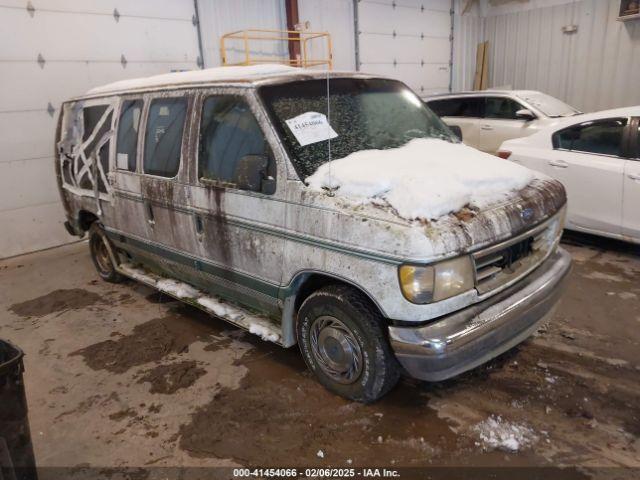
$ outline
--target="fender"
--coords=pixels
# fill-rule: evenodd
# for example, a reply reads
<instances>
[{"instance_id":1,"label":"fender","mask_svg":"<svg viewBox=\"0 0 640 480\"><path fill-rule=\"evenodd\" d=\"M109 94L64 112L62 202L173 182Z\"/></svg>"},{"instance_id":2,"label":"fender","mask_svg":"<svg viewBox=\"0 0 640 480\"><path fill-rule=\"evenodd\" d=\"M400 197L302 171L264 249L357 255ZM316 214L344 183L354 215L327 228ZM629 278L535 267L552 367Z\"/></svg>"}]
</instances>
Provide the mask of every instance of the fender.
<instances>
[{"instance_id":1,"label":"fender","mask_svg":"<svg viewBox=\"0 0 640 480\"><path fill-rule=\"evenodd\" d=\"M297 341L296 327L297 321L297 311L304 298L300 298L300 294L307 282L313 277L317 277L321 282L320 288L322 284L335 283L341 283L350 285L365 295L376 307L383 317L386 317L385 312L368 291L357 283L348 278L318 270L310 269L305 269L297 272L290 281L288 285L281 287L278 294L280 302L282 306L282 338L284 346L289 347L295 345ZM312 294L317 288L307 293Z\"/></svg>"}]
</instances>

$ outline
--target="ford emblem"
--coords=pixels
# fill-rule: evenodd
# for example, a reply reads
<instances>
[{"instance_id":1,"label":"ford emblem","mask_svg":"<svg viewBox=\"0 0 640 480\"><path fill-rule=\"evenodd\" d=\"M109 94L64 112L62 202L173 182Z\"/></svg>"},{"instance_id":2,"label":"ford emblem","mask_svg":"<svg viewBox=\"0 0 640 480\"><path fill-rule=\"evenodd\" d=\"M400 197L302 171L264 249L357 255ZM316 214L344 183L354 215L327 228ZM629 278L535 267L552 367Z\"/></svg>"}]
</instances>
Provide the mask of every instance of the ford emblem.
<instances>
[{"instance_id":1,"label":"ford emblem","mask_svg":"<svg viewBox=\"0 0 640 480\"><path fill-rule=\"evenodd\" d=\"M533 218L534 214L534 212L532 208L526 208L521 211L521 217L524 221L528 222L529 221Z\"/></svg>"}]
</instances>

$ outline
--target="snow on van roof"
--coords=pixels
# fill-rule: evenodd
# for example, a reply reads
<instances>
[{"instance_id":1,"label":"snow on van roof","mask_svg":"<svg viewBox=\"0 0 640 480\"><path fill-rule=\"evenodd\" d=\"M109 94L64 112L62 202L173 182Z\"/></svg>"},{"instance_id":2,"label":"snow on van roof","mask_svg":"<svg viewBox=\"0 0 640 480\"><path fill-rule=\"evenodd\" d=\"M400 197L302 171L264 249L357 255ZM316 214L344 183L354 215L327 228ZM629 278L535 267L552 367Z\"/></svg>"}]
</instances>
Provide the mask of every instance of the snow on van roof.
<instances>
[{"instance_id":1,"label":"snow on van roof","mask_svg":"<svg viewBox=\"0 0 640 480\"><path fill-rule=\"evenodd\" d=\"M262 64L250 66L229 66L181 72L174 72L147 77L123 80L94 88L88 91L87 95L94 95L112 93L120 91L146 89L172 85L178 85L209 82L230 81L250 82L270 77L287 75L316 74L322 73L321 71L304 69L280 64Z\"/></svg>"}]
</instances>

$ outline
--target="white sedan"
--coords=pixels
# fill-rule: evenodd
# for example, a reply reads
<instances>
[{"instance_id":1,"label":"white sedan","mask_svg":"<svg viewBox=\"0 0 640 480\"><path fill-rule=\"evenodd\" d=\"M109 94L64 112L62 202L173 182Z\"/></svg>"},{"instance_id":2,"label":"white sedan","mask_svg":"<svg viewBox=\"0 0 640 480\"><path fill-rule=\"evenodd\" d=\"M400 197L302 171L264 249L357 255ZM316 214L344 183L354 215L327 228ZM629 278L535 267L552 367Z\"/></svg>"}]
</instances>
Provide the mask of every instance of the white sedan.
<instances>
[{"instance_id":1,"label":"white sedan","mask_svg":"<svg viewBox=\"0 0 640 480\"><path fill-rule=\"evenodd\" d=\"M528 136L546 127L559 123L563 118L580 114L578 110L553 97L537 91L517 90L487 90L480 91L453 93L425 98L425 102L447 125L459 127L464 143L487 153L495 154L501 143L506 140Z\"/></svg>"},{"instance_id":2,"label":"white sedan","mask_svg":"<svg viewBox=\"0 0 640 480\"><path fill-rule=\"evenodd\" d=\"M640 106L598 112L575 117L543 130L529 137L504 141L498 152L499 156L550 176L562 182L566 189L568 197L568 212L566 228L579 231L640 243Z\"/></svg>"}]
</instances>

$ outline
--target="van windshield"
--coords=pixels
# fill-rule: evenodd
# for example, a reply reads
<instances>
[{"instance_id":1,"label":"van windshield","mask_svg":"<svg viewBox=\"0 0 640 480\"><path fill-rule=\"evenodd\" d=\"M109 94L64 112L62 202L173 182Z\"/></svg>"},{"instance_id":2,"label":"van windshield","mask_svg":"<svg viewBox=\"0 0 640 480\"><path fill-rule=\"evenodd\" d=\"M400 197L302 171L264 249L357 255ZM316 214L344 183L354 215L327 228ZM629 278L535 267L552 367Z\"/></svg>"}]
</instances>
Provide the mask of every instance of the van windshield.
<instances>
[{"instance_id":1,"label":"van windshield","mask_svg":"<svg viewBox=\"0 0 640 480\"><path fill-rule=\"evenodd\" d=\"M454 143L459 141L446 126L414 93L401 83L393 80L373 79L334 78L329 80L330 101L327 102L327 79L299 81L283 84L261 87L259 93L302 181L315 172L318 167L329 160L329 141L332 159L339 159L357 151L371 149L387 149L399 147L414 138L438 138Z\"/></svg>"}]
</instances>

